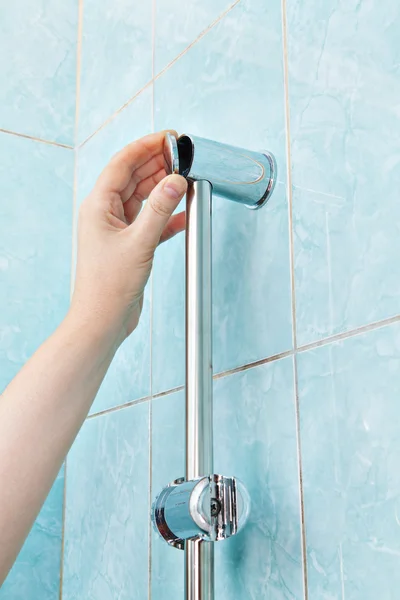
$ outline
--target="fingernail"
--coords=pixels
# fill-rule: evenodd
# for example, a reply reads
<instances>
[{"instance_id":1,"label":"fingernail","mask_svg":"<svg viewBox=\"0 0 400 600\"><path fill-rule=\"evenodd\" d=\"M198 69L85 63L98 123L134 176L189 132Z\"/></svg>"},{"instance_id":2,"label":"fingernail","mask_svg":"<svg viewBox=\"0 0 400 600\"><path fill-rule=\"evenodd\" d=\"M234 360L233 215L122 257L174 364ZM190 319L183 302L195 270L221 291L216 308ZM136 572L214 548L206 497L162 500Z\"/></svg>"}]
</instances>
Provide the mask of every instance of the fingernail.
<instances>
[{"instance_id":1,"label":"fingernail","mask_svg":"<svg viewBox=\"0 0 400 600\"><path fill-rule=\"evenodd\" d=\"M174 199L177 199L182 197L186 191L187 187L187 182L182 176L178 175L171 175L168 179L164 186L164 190L167 195Z\"/></svg>"}]
</instances>

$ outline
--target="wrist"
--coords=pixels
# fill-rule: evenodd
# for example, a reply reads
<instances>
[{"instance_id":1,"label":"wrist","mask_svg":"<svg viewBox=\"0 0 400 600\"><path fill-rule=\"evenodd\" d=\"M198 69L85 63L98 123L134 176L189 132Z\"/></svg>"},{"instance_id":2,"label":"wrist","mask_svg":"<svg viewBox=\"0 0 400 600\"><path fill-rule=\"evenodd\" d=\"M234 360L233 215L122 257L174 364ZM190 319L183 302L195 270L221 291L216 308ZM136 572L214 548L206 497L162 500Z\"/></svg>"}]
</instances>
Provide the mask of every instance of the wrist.
<instances>
[{"instance_id":1,"label":"wrist","mask_svg":"<svg viewBox=\"0 0 400 600\"><path fill-rule=\"evenodd\" d=\"M70 332L90 340L100 348L101 350L115 352L126 337L122 320L105 313L98 307L87 310L85 310L73 301L62 325L70 331Z\"/></svg>"}]
</instances>

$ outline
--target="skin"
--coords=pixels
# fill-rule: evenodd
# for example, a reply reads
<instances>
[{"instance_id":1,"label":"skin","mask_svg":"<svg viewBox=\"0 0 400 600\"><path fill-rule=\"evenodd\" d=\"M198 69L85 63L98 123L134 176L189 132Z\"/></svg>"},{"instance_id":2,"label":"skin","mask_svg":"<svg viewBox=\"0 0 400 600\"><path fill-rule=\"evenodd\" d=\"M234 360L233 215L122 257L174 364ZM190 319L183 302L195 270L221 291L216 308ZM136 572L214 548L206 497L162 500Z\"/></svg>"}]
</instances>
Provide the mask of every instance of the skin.
<instances>
[{"instance_id":1,"label":"skin","mask_svg":"<svg viewBox=\"0 0 400 600\"><path fill-rule=\"evenodd\" d=\"M136 329L141 313L144 289L150 274L156 248L161 243L185 228L185 213L171 216L188 188L186 180L178 175L166 176L163 158L164 132L147 136L127 146L112 159L100 176L93 190L81 206L79 217L77 267L75 288L69 312L58 328L30 359L0 397L0 586L7 575L87 414L118 347ZM142 201L147 198L147 202L142 209Z\"/></svg>"}]
</instances>

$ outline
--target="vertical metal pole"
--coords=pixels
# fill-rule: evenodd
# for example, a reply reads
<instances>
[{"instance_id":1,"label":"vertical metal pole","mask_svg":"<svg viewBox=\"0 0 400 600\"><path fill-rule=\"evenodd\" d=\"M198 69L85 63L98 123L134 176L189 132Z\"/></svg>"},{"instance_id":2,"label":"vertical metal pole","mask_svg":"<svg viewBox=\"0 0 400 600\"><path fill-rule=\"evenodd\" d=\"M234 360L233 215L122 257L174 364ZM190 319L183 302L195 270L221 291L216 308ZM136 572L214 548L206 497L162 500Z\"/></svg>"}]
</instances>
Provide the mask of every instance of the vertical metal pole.
<instances>
[{"instance_id":1,"label":"vertical metal pole","mask_svg":"<svg viewBox=\"0 0 400 600\"><path fill-rule=\"evenodd\" d=\"M213 426L212 387L212 301L211 264L211 210L212 188L208 181L198 181L190 185L187 196L186 249L186 479L189 480L211 474L213 470ZM185 546L185 600L214 600L214 549L212 543L193 541L186 541Z\"/></svg>"}]
</instances>

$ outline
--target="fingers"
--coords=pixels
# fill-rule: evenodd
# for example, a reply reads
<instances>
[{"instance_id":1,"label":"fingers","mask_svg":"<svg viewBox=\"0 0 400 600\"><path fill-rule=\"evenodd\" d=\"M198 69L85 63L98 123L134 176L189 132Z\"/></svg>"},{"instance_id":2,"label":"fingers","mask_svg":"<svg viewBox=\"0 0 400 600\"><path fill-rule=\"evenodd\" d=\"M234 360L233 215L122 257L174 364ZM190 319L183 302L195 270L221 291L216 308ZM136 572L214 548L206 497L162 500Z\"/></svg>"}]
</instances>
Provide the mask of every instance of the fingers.
<instances>
[{"instance_id":1,"label":"fingers","mask_svg":"<svg viewBox=\"0 0 400 600\"><path fill-rule=\"evenodd\" d=\"M110 192L122 193L128 185L134 172L157 155L163 153L163 148L166 131L156 133L146 136L128 145L115 155L103 171L98 180L96 185L101 191ZM172 135L177 135L175 131L171 131Z\"/></svg>"},{"instance_id":2,"label":"fingers","mask_svg":"<svg viewBox=\"0 0 400 600\"><path fill-rule=\"evenodd\" d=\"M178 175L170 175L162 180L154 189L149 196L147 203L138 217L134 225L135 229L135 235L139 236L144 245L151 249L156 248L171 217L185 193L187 189L187 181L182 177Z\"/></svg>"},{"instance_id":3,"label":"fingers","mask_svg":"<svg viewBox=\"0 0 400 600\"><path fill-rule=\"evenodd\" d=\"M141 210L143 201L147 198L149 194L161 180L165 178L166 174L165 169L163 168L152 175L145 180L140 182L137 186L135 191L131 197L124 203L124 210L127 221L129 224L133 222Z\"/></svg>"},{"instance_id":4,"label":"fingers","mask_svg":"<svg viewBox=\"0 0 400 600\"><path fill-rule=\"evenodd\" d=\"M161 236L160 243L167 241L185 229L186 221L186 216L185 212L181 212L177 214L172 216L171 216Z\"/></svg>"}]
</instances>

